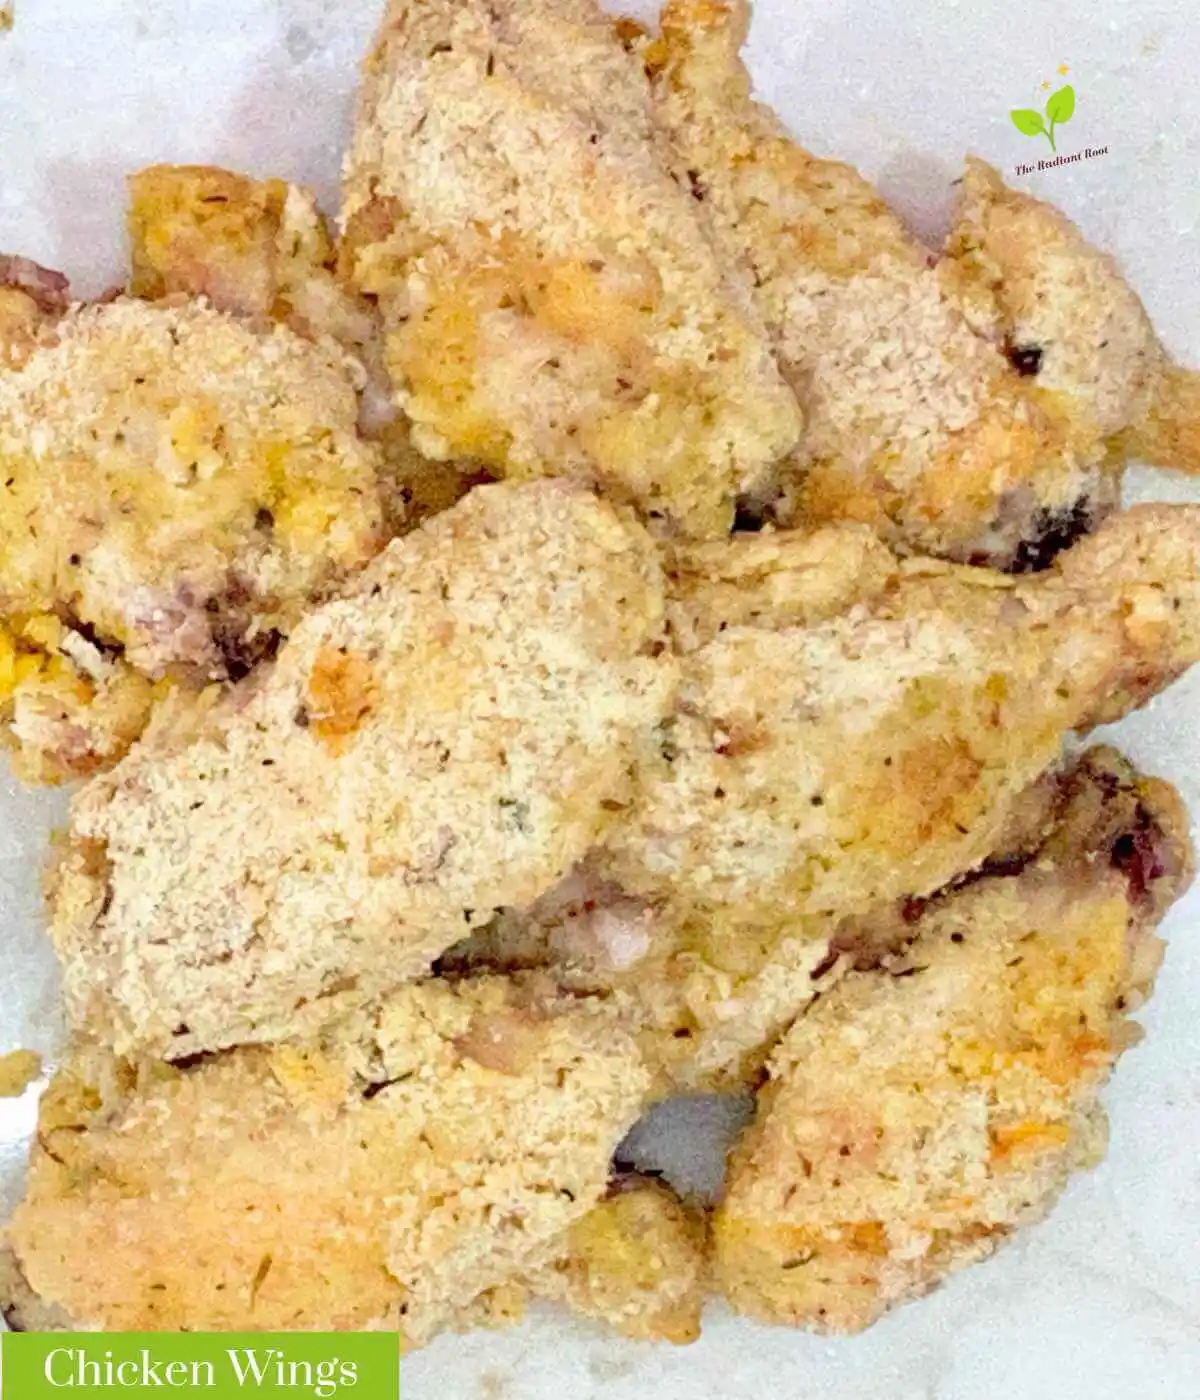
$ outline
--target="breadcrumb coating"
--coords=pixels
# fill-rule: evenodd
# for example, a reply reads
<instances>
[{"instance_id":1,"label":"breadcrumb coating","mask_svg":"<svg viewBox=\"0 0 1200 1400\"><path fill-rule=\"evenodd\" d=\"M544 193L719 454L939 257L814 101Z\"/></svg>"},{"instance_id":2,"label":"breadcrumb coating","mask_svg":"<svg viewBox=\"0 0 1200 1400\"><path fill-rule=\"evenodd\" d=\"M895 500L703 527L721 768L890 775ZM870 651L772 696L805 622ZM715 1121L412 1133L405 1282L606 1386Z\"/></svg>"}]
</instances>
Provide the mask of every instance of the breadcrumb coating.
<instances>
[{"instance_id":1,"label":"breadcrumb coating","mask_svg":"<svg viewBox=\"0 0 1200 1400\"><path fill-rule=\"evenodd\" d=\"M309 190L277 179L259 181L218 167L161 165L145 169L131 178L128 218L132 263L131 292L146 299L182 295L207 298L222 309L258 319L283 322L312 340L328 336L353 357L361 369L359 431L380 449L379 482L387 534L399 534L451 505L489 476L478 463L428 460L414 447L410 424L394 403L385 358L382 327L376 306L349 286L334 239Z\"/></svg>"},{"instance_id":2,"label":"breadcrumb coating","mask_svg":"<svg viewBox=\"0 0 1200 1400\"><path fill-rule=\"evenodd\" d=\"M571 1311L604 1324L632 1339L686 1344L699 1339L707 1269L707 1213L683 1203L666 1185L653 1179L632 1175L616 1178L606 1198L572 1225L566 1235L567 1252L529 1281L534 1295L565 1304Z\"/></svg>"},{"instance_id":3,"label":"breadcrumb coating","mask_svg":"<svg viewBox=\"0 0 1200 1400\"><path fill-rule=\"evenodd\" d=\"M42 1060L39 1054L29 1050L19 1049L0 1055L0 1098L20 1097L30 1085L38 1079L42 1072Z\"/></svg>"},{"instance_id":4,"label":"breadcrumb coating","mask_svg":"<svg viewBox=\"0 0 1200 1400\"><path fill-rule=\"evenodd\" d=\"M357 286L378 299L386 322L388 360L418 448L429 457L465 456L507 476L580 475L692 537L727 534L738 495L762 490L799 434L797 403L780 376L741 269L720 257L698 204L672 177L640 63L623 49L593 0L393 0L370 57L355 138L347 163L344 254Z\"/></svg>"},{"instance_id":5,"label":"breadcrumb coating","mask_svg":"<svg viewBox=\"0 0 1200 1400\"><path fill-rule=\"evenodd\" d=\"M931 901L914 923L908 953L883 971L850 974L799 1019L772 1059L757 1118L731 1159L725 1196L715 1218L715 1270L719 1286L737 1310L760 1320L835 1332L859 1331L894 1304L921 1295L952 1271L987 1256L1018 1227L1043 1217L1075 1169L1094 1164L1105 1150L1105 1121L1098 1095L1119 1053L1138 1038L1125 1017L1147 994L1162 951L1152 927L1191 876L1186 810L1169 785L1137 776L1113 751L1101 749L1082 760L1063 822L1037 857L1015 876L988 877Z\"/></svg>"},{"instance_id":6,"label":"breadcrumb coating","mask_svg":"<svg viewBox=\"0 0 1200 1400\"><path fill-rule=\"evenodd\" d=\"M43 1306L55 1306L82 1327L109 1330L400 1330L405 1346L421 1345L443 1327L497 1308L496 1291L552 1262L568 1232L605 1193L610 1155L638 1113L647 1077L609 1007L545 997L535 988L494 979L471 984L426 983L401 989L369 1013L335 1026L321 1042L233 1050L181 1069L150 1061L135 1067L82 1052L59 1074L43 1101L27 1191L8 1232L21 1271Z\"/></svg>"},{"instance_id":7,"label":"breadcrumb coating","mask_svg":"<svg viewBox=\"0 0 1200 1400\"><path fill-rule=\"evenodd\" d=\"M799 522L858 520L872 525L889 541L929 554L1017 569L1029 566L1029 551L1076 510L1090 524L1116 502L1116 484L1104 451L1078 452L1059 421L1054 402L1020 377L997 348L976 333L933 269L931 255L902 225L871 186L849 166L813 157L794 142L771 110L752 100L750 78L738 55L749 16L744 0L672 0L662 11L661 37L638 46L655 80L658 117L678 148L680 164L722 238L728 256L753 268L756 300L807 418L791 510Z\"/></svg>"},{"instance_id":8,"label":"breadcrumb coating","mask_svg":"<svg viewBox=\"0 0 1200 1400\"><path fill-rule=\"evenodd\" d=\"M737 1088L752 1083L773 1043L799 1012L880 942L882 929L905 935L904 909L971 870L996 868L1036 843L1060 802L1055 770L1070 732L1117 719L1173 679L1198 653L1200 517L1193 508L1143 507L1112 519L1096 536L1062 556L1056 569L1028 581L931 561L910 561L872 605L807 629L731 628L686 658L674 714L652 735L658 752L643 759L641 795L599 854L530 908L504 916L446 962L448 968L549 966L566 987L615 990L627 999L659 1092Z\"/></svg>"},{"instance_id":9,"label":"breadcrumb coating","mask_svg":"<svg viewBox=\"0 0 1200 1400\"><path fill-rule=\"evenodd\" d=\"M214 707L194 732L154 731L110 774L94 780L73 803L69 846L56 875L51 929L63 967L69 1016L77 1026L103 1026L119 1053L137 1049L175 1057L289 1034L426 971L436 955L503 905L528 903L558 880L603 836L627 801L636 738L655 724L669 700L673 669L669 656L657 657L664 610L661 574L648 536L587 492L562 482L487 486L388 548L337 600L306 616L270 668Z\"/></svg>"},{"instance_id":10,"label":"breadcrumb coating","mask_svg":"<svg viewBox=\"0 0 1200 1400\"><path fill-rule=\"evenodd\" d=\"M1014 800L1057 759L1065 735L1115 717L1147 699L1200 656L1200 507L1144 506L1115 517L1048 572L1024 580L970 567L910 561L893 589L871 606L807 629L730 628L686 658L674 714L659 733L658 765L646 768L636 811L609 839L612 878L632 893L684 897L699 910L723 910L746 926L776 927L779 920L854 914L901 895L926 893L982 861L995 846Z\"/></svg>"},{"instance_id":11,"label":"breadcrumb coating","mask_svg":"<svg viewBox=\"0 0 1200 1400\"><path fill-rule=\"evenodd\" d=\"M842 525L807 531L773 531L734 534L728 540L678 545L669 553L669 614L674 642L681 651L692 651L730 628L745 626L769 629L810 626L845 613L856 603L868 603L882 592L898 568L894 554L869 530L862 526Z\"/></svg>"},{"instance_id":12,"label":"breadcrumb coating","mask_svg":"<svg viewBox=\"0 0 1200 1400\"><path fill-rule=\"evenodd\" d=\"M85 775L117 758L146 721L156 681L199 683L243 674L293 626L303 609L368 559L380 543L375 455L356 435L357 406L352 377L340 354L312 345L282 328L261 332L200 304L157 307L122 299L66 312L17 369L0 370L0 711L26 777Z\"/></svg>"},{"instance_id":13,"label":"breadcrumb coating","mask_svg":"<svg viewBox=\"0 0 1200 1400\"><path fill-rule=\"evenodd\" d=\"M1112 258L1093 247L1059 209L1007 186L998 172L980 159L968 158L955 221L948 240L941 273L958 295L976 330L1006 350L1051 400L1080 452L1091 452L1106 439L1121 434L1124 448L1161 466L1200 471L1200 374L1174 366L1157 338L1143 306Z\"/></svg>"}]
</instances>

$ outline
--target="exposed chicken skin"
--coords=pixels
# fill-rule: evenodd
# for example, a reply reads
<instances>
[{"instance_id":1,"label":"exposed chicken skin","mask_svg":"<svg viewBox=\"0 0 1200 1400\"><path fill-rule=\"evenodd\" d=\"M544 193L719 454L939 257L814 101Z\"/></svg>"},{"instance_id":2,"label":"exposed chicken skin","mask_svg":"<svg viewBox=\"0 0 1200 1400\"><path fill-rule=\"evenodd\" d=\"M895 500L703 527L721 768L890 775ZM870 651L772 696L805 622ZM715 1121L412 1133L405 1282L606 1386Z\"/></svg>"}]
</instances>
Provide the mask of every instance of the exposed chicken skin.
<instances>
[{"instance_id":1,"label":"exposed chicken skin","mask_svg":"<svg viewBox=\"0 0 1200 1400\"><path fill-rule=\"evenodd\" d=\"M647 1078L632 1044L606 1006L545 997L535 988L492 980L450 987L439 982L404 988L367 1014L336 1025L321 1042L232 1050L180 1071L158 1062L133 1067L82 1053L69 1062L43 1099L27 1194L8 1232L20 1270L43 1308L56 1307L81 1326L113 1330L396 1329L412 1347L446 1326L489 1311L488 1295L557 1259L570 1229L604 1196L611 1153L638 1113Z\"/></svg>"},{"instance_id":2,"label":"exposed chicken skin","mask_svg":"<svg viewBox=\"0 0 1200 1400\"><path fill-rule=\"evenodd\" d=\"M196 684L242 674L290 628L302 610L379 547L376 457L355 435L357 408L352 377L340 354L314 346L283 329L263 333L202 306L155 307L123 300L71 311L43 329L17 369L0 370L0 458L5 484L0 506L0 692L25 775L40 778L91 772L115 759L143 725L151 697L149 682L170 678Z\"/></svg>"},{"instance_id":3,"label":"exposed chicken skin","mask_svg":"<svg viewBox=\"0 0 1200 1400\"><path fill-rule=\"evenodd\" d=\"M1039 390L1016 373L1000 350L978 335L941 284L929 253L908 233L866 181L848 166L812 157L793 141L773 113L752 100L750 78L738 56L749 8L736 0L673 0L663 9L661 38L640 46L655 80L658 116L680 150L680 161L732 258L753 268L756 299L806 416L794 505L801 523L854 519L873 525L887 540L929 554L1017 569L1046 563L1051 552L1085 529L1116 500L1116 481L1102 450L1079 452Z\"/></svg>"},{"instance_id":4,"label":"exposed chicken skin","mask_svg":"<svg viewBox=\"0 0 1200 1400\"><path fill-rule=\"evenodd\" d=\"M950 1272L989 1255L1015 1228L1044 1216L1073 1170L1095 1163L1105 1148L1105 1122L1098 1094L1119 1053L1137 1038L1124 1016L1148 993L1162 950L1153 925L1191 877L1186 812L1172 788L1137 776L1112 750L1095 750L1082 760L1064 818L1036 858L1019 875L986 878L933 900L915 921L908 953L885 970L849 974L796 1023L773 1057L755 1122L731 1159L726 1194L715 1221L716 1281L736 1309L760 1320L836 1332L861 1330L891 1306L924 1293Z\"/></svg>"},{"instance_id":5,"label":"exposed chicken skin","mask_svg":"<svg viewBox=\"0 0 1200 1400\"><path fill-rule=\"evenodd\" d=\"M67 310L69 285L66 277L22 257L0 255L0 368L18 369Z\"/></svg>"},{"instance_id":6,"label":"exposed chicken skin","mask_svg":"<svg viewBox=\"0 0 1200 1400\"><path fill-rule=\"evenodd\" d=\"M371 56L355 139L347 164L344 255L357 286L378 299L386 322L388 362L420 450L433 457L469 457L504 475L581 475L695 538L727 534L738 495L764 489L800 431L796 400L779 375L743 273L722 261L698 205L675 181L655 126L641 65L623 49L592 0L393 0Z\"/></svg>"},{"instance_id":7,"label":"exposed chicken skin","mask_svg":"<svg viewBox=\"0 0 1200 1400\"><path fill-rule=\"evenodd\" d=\"M1007 187L998 172L978 159L969 158L961 188L959 208L940 269L978 331L1009 352L1039 388L1048 392L1077 449L1086 454L1114 435L1123 435L1122 446L1158 465L1200 472L1200 373L1175 366L1159 342L1143 306L1110 257L1093 248L1062 213L1050 205Z\"/></svg>"},{"instance_id":8,"label":"exposed chicken skin","mask_svg":"<svg viewBox=\"0 0 1200 1400\"><path fill-rule=\"evenodd\" d=\"M422 973L439 952L501 905L528 902L554 883L604 834L626 801L636 738L655 724L669 700L672 660L647 655L664 627L661 575L648 536L588 493L562 482L487 486L390 547L336 601L306 616L268 672L222 701L194 734L151 733L123 763L83 791L73 805L70 844L57 876L52 925L74 1023L105 1026L119 1052L137 1048L176 1056L285 1035Z\"/></svg>"}]
</instances>

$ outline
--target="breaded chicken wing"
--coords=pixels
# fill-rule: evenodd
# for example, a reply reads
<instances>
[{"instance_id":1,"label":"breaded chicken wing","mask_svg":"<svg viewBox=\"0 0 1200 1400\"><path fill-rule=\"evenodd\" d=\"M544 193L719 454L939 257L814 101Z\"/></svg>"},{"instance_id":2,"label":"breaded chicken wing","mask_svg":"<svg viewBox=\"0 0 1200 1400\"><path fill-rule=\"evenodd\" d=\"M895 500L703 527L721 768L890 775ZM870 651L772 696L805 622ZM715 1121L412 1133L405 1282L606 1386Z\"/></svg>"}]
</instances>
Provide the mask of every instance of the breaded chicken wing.
<instances>
[{"instance_id":1,"label":"breaded chicken wing","mask_svg":"<svg viewBox=\"0 0 1200 1400\"><path fill-rule=\"evenodd\" d=\"M528 903L553 884L604 834L627 801L636 739L655 724L669 700L672 660L658 656L664 609L660 569L646 533L585 491L564 482L487 486L388 548L337 600L306 616L270 668L219 703L194 732L152 731L116 769L86 787L73 804L69 844L56 876L52 927L74 1024L100 1027L119 1053L138 1048L172 1057L288 1035L427 971L432 958L503 905Z\"/></svg>"},{"instance_id":2,"label":"breaded chicken wing","mask_svg":"<svg viewBox=\"0 0 1200 1400\"><path fill-rule=\"evenodd\" d=\"M611 874L627 891L686 898L697 910L729 910L744 926L775 926L780 918L854 914L898 896L927 893L983 860L998 840L1013 801L1057 758L1064 735L1127 712L1200 657L1200 508L1147 505L1115 517L1048 572L1025 580L961 566L911 560L892 589L869 607L808 629L730 628L684 659L683 682L633 813L610 837Z\"/></svg>"},{"instance_id":3,"label":"breaded chicken wing","mask_svg":"<svg viewBox=\"0 0 1200 1400\"><path fill-rule=\"evenodd\" d=\"M408 1347L493 1306L488 1294L552 1263L572 1229L604 1195L612 1152L639 1112L647 1077L610 1007L544 996L536 987L489 980L452 987L437 981L401 989L370 1012L333 1027L321 1042L233 1050L186 1068L113 1062L98 1076L95 1055L79 1055L59 1074L43 1100L27 1192L8 1233L20 1269L32 1293L82 1326L114 1330L312 1330L397 1329Z\"/></svg>"},{"instance_id":4,"label":"breaded chicken wing","mask_svg":"<svg viewBox=\"0 0 1200 1400\"><path fill-rule=\"evenodd\" d=\"M152 682L171 679L198 685L243 674L291 628L304 608L368 559L380 543L375 454L356 435L357 406L352 376L341 356L279 328L261 332L201 305L157 306L123 300L65 313L16 369L0 370L0 695L8 734L19 745L22 771L35 778L87 773L116 759L144 722Z\"/></svg>"},{"instance_id":5,"label":"breaded chicken wing","mask_svg":"<svg viewBox=\"0 0 1200 1400\"><path fill-rule=\"evenodd\" d=\"M309 190L278 180L259 180L217 167L160 165L142 170L131 178L128 218L132 265L131 294L150 300L179 295L207 298L222 309L261 320L281 321L311 339L329 335L361 365L359 428L381 451L379 482L387 534L398 534L452 504L489 476L477 462L431 461L417 450L411 439L411 426L394 401L386 365L380 316L373 303L353 290L338 265L337 246Z\"/></svg>"},{"instance_id":6,"label":"breaded chicken wing","mask_svg":"<svg viewBox=\"0 0 1200 1400\"><path fill-rule=\"evenodd\" d=\"M977 335L932 268L932 258L864 179L846 165L813 157L794 142L771 110L752 100L750 78L739 57L749 12L744 0L671 0L662 13L661 38L638 46L655 78L658 117L679 149L682 174L720 234L727 256L753 270L756 300L806 417L793 505L800 522L852 519L871 524L889 541L931 554L1018 570L1039 567L1116 502L1116 478L1102 445L1086 452L1070 439L1050 399L1016 372L999 348Z\"/></svg>"},{"instance_id":7,"label":"breaded chicken wing","mask_svg":"<svg viewBox=\"0 0 1200 1400\"><path fill-rule=\"evenodd\" d=\"M1104 440L1121 434L1124 448L1160 466L1200 472L1200 373L1175 365L1158 340L1140 300L1121 275L1113 259L1091 246L1076 227L1055 207L1007 187L998 172L978 159L969 158L941 272L958 294L975 329L1005 351L1037 385L1069 431L1078 450L1088 453Z\"/></svg>"},{"instance_id":8,"label":"breaded chicken wing","mask_svg":"<svg viewBox=\"0 0 1200 1400\"><path fill-rule=\"evenodd\" d=\"M379 301L386 325L388 362L419 449L430 457L466 457L507 476L582 476L692 537L727 534L738 495L762 490L800 431L796 401L779 374L743 273L720 256L699 207L672 177L640 63L624 50L593 0L392 0L367 70L356 135L347 165L343 252L356 286Z\"/></svg>"},{"instance_id":9,"label":"breaded chicken wing","mask_svg":"<svg viewBox=\"0 0 1200 1400\"><path fill-rule=\"evenodd\" d=\"M800 1018L773 1057L755 1122L731 1159L726 1193L715 1219L716 1281L736 1309L760 1320L838 1332L861 1330L893 1304L921 1295L954 1270L987 1256L1017 1228L1046 1214L1072 1171L1095 1163L1105 1150L1105 1121L1098 1095L1119 1053L1138 1038L1125 1016L1148 993L1162 950L1152 928L1191 876L1186 811L1171 787L1136 775L1112 750L1095 750L1081 761L1065 816L1040 853L1018 875L986 877L935 899L915 918L908 952L885 970L850 974Z\"/></svg>"}]
</instances>

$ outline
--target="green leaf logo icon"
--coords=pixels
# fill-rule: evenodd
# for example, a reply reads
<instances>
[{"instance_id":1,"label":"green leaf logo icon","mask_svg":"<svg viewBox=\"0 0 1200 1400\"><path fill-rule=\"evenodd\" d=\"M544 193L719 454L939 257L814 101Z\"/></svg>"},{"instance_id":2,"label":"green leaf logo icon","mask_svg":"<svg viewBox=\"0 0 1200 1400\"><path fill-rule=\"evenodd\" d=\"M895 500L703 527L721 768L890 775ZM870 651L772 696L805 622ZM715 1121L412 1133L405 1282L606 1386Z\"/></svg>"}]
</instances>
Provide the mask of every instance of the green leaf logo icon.
<instances>
[{"instance_id":1,"label":"green leaf logo icon","mask_svg":"<svg viewBox=\"0 0 1200 1400\"><path fill-rule=\"evenodd\" d=\"M1068 84L1051 94L1046 104L1046 114L1050 121L1052 126L1068 122L1074 113L1075 105L1075 95L1073 87Z\"/></svg>"},{"instance_id":2,"label":"green leaf logo icon","mask_svg":"<svg viewBox=\"0 0 1200 1400\"><path fill-rule=\"evenodd\" d=\"M1046 101L1045 120L1040 112L1030 109L1013 109L1010 113L1011 121L1022 134L1032 137L1044 135L1049 142L1052 150L1057 151L1054 132L1056 127L1071 120L1075 109L1075 91L1069 83L1054 91Z\"/></svg>"},{"instance_id":3,"label":"green leaf logo icon","mask_svg":"<svg viewBox=\"0 0 1200 1400\"><path fill-rule=\"evenodd\" d=\"M1036 111L1029 109L1013 109L1010 114L1012 121L1019 131L1028 136L1035 136L1046 133L1042 115Z\"/></svg>"}]
</instances>

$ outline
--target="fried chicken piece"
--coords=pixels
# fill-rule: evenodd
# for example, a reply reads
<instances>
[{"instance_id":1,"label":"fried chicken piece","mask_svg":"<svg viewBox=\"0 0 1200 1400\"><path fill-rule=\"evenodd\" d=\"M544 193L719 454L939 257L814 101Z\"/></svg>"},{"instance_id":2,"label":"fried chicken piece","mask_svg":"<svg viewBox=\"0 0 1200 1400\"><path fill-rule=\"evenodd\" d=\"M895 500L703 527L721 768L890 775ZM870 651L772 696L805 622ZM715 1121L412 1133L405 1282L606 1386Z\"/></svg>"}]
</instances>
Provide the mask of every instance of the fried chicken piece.
<instances>
[{"instance_id":1,"label":"fried chicken piece","mask_svg":"<svg viewBox=\"0 0 1200 1400\"><path fill-rule=\"evenodd\" d=\"M611 1009L495 980L455 986L434 982L402 988L371 1011L332 1028L322 1042L235 1049L179 1070L159 1063L113 1064L98 1077L92 1054L67 1064L43 1100L26 1197L8 1231L20 1270L35 1295L84 1326L112 1330L314 1330L399 1329L407 1346L421 1345L443 1327L497 1308L497 1291L551 1263L570 1229L604 1196L611 1153L638 1114L647 1076Z\"/></svg>"},{"instance_id":2,"label":"fried chicken piece","mask_svg":"<svg viewBox=\"0 0 1200 1400\"><path fill-rule=\"evenodd\" d=\"M773 926L780 917L858 913L897 896L927 893L983 860L996 845L1014 800L1057 759L1064 735L1116 717L1142 702L1200 657L1200 507L1145 506L1115 517L1048 572L1025 580L972 568L913 560L875 605L807 629L731 628L686 658L674 713L659 732L657 764L647 768L635 812L610 838L610 874L631 893L685 895L699 909L735 910L741 924Z\"/></svg>"},{"instance_id":3,"label":"fried chicken piece","mask_svg":"<svg viewBox=\"0 0 1200 1400\"><path fill-rule=\"evenodd\" d=\"M981 160L968 158L958 209L941 270L960 297L975 328L1001 348L1046 394L1079 451L1089 453L1117 434L1129 451L1161 466L1200 472L1200 373L1174 365L1158 340L1144 308L1111 257L1094 248L1057 208L1007 186L999 173Z\"/></svg>"},{"instance_id":4,"label":"fried chicken piece","mask_svg":"<svg viewBox=\"0 0 1200 1400\"><path fill-rule=\"evenodd\" d=\"M738 494L761 491L799 435L799 410L778 371L742 272L721 258L697 203L673 180L640 63L624 49L592 0L393 0L367 67L357 129L347 168L343 253L356 286L379 301L386 325L388 362L418 448L430 458L465 457L506 476L582 476L694 538L727 534Z\"/></svg>"},{"instance_id":5,"label":"fried chicken piece","mask_svg":"<svg viewBox=\"0 0 1200 1400\"><path fill-rule=\"evenodd\" d=\"M166 307L121 301L68 312L16 370L0 371L0 463L5 487L0 502L0 712L25 776L50 778L93 771L117 758L144 723L153 682L168 679L195 684L240 676L275 646L305 608L369 558L380 542L375 456L356 436L357 407L352 378L341 358L282 329L261 332L201 305Z\"/></svg>"},{"instance_id":6,"label":"fried chicken piece","mask_svg":"<svg viewBox=\"0 0 1200 1400\"><path fill-rule=\"evenodd\" d=\"M851 974L800 1018L773 1058L755 1122L731 1159L726 1193L715 1219L715 1273L720 1287L737 1310L760 1320L835 1332L859 1331L893 1305L925 1293L949 1273L987 1256L1020 1226L1043 1217L1074 1170L1096 1163L1105 1148L1105 1119L1098 1095L1119 1053L1138 1038L1125 1016L1148 993L1162 950L1153 925L1191 877L1186 811L1169 785L1140 777L1111 750L1095 750L1082 761L1064 820L1038 857L1018 875L986 878L932 901L918 918L908 955L886 971Z\"/></svg>"},{"instance_id":7,"label":"fried chicken piece","mask_svg":"<svg viewBox=\"0 0 1200 1400\"><path fill-rule=\"evenodd\" d=\"M627 800L635 738L664 712L674 674L670 656L653 657L664 624L661 574L650 538L588 492L565 483L502 484L484 488L393 544L335 601L305 617L270 669L217 704L194 732L150 732L121 765L86 788L73 804L69 848L54 880L53 931L73 1023L100 1026L120 1053L137 1048L174 1057L286 1035L425 972L436 955L500 906L528 903L555 883L603 836Z\"/></svg>"},{"instance_id":8,"label":"fried chicken piece","mask_svg":"<svg viewBox=\"0 0 1200 1400\"><path fill-rule=\"evenodd\" d=\"M555 888L524 910L507 910L439 958L437 971L449 977L542 969L573 993L615 995L654 1075L652 1094L657 1099L675 1092L740 1092L757 1087L774 1044L794 1019L852 968L872 968L912 938L912 922L924 905L921 899L903 895L860 915L796 917L782 912L774 926L745 927L735 910L689 911L685 901L638 899L606 876L603 855L592 855ZM1054 768L1015 797L996 845L981 864L949 883L1022 869L1059 819L1065 801L1066 779Z\"/></svg>"},{"instance_id":9,"label":"fried chicken piece","mask_svg":"<svg viewBox=\"0 0 1200 1400\"><path fill-rule=\"evenodd\" d=\"M392 401L379 314L371 301L355 292L340 270L336 243L309 190L277 179L263 181L216 167L159 165L131 177L128 219L132 263L131 294L150 300L170 296L206 297L224 311L281 322L310 338L332 337L362 365L359 430L381 450L380 485L387 534L395 535L450 506L489 476L477 463L434 462L420 454L411 440L411 426Z\"/></svg>"},{"instance_id":10,"label":"fried chicken piece","mask_svg":"<svg viewBox=\"0 0 1200 1400\"><path fill-rule=\"evenodd\" d=\"M1070 731L1118 718L1175 677L1198 654L1200 516L1193 508L1143 507L1116 517L1048 573L1026 581L933 561L909 561L874 604L822 625L773 631L769 597L749 607L765 626L732 628L687 657L674 713L650 735L658 751L643 758L643 791L606 846L526 910L510 910L444 956L439 966L450 976L484 968L545 968L572 990L615 993L624 999L656 1079L655 1092L737 1089L754 1083L774 1042L799 1013L854 965L867 965L907 936L919 900L972 872L998 873L1022 865L1061 810L1060 747Z\"/></svg>"},{"instance_id":11,"label":"fried chicken piece","mask_svg":"<svg viewBox=\"0 0 1200 1400\"><path fill-rule=\"evenodd\" d=\"M631 1339L687 1344L699 1338L707 1268L707 1219L705 1211L684 1204L669 1187L654 1179L632 1174L616 1178L606 1198L572 1225L566 1235L567 1252L529 1281L534 1295L563 1303L573 1312L605 1324Z\"/></svg>"},{"instance_id":12,"label":"fried chicken piece","mask_svg":"<svg viewBox=\"0 0 1200 1400\"><path fill-rule=\"evenodd\" d=\"M658 117L679 149L681 171L721 235L728 257L753 269L757 304L775 339L777 354L806 414L791 518L808 524L847 519L868 523L887 540L922 552L1019 571L1043 565L1117 501L1116 473L1104 450L1077 451L1048 397L1014 370L1000 350L976 334L932 267L932 256L902 225L871 186L850 166L813 157L796 144L772 112L752 99L750 78L738 55L749 15L743 0L671 0L662 13L661 38L639 46L655 79Z\"/></svg>"}]
</instances>

